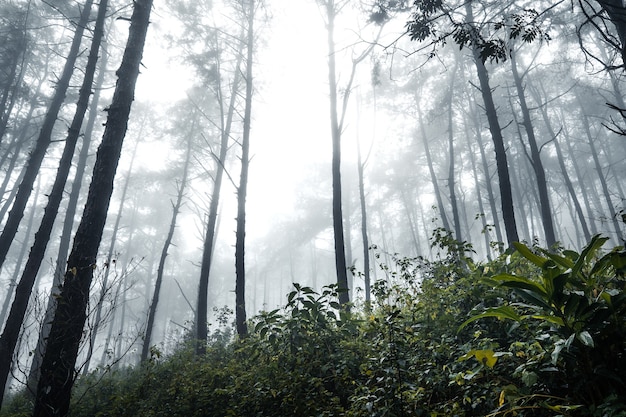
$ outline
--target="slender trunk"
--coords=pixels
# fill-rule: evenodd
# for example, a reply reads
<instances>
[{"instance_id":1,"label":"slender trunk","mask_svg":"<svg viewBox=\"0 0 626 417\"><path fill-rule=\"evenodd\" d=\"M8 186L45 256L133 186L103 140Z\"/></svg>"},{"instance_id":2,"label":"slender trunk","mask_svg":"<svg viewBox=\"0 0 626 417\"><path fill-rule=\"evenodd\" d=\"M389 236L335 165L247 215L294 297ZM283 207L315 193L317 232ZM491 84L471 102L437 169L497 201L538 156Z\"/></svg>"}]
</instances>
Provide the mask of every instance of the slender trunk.
<instances>
[{"instance_id":1,"label":"slender trunk","mask_svg":"<svg viewBox=\"0 0 626 417\"><path fill-rule=\"evenodd\" d=\"M492 260L491 251L489 227L487 223L484 207L483 199L481 190L476 161L476 157L472 149L472 141L469 133L469 129L466 129L466 134L465 134L468 146L468 150L472 172L474 179L475 188L477 201L478 201L479 214L482 226L482 233L484 238L485 248L485 252L488 260Z\"/></svg>"},{"instance_id":2,"label":"slender trunk","mask_svg":"<svg viewBox=\"0 0 626 417\"><path fill-rule=\"evenodd\" d=\"M10 363L19 335L35 280L43 260L63 195L65 186L72 163L73 156L89 101L99 52L107 6L107 0L101 0L93 38L84 77L79 96L74 117L68 131L62 156L59 162L59 166L40 225L39 229L35 235L35 239L18 285L15 296L4 331L0 337L0 392L4 391L4 387L10 370Z\"/></svg>"},{"instance_id":3,"label":"slender trunk","mask_svg":"<svg viewBox=\"0 0 626 417\"><path fill-rule=\"evenodd\" d=\"M152 300L150 304L146 327L146 331L142 347L141 356L141 362L145 362L148 358L154 324L163 278L166 258L168 254L168 250L171 245L176 226L177 217L181 207L183 199L185 187L187 183L188 172L191 156L191 148L192 140L188 138L187 150L183 169L183 173L179 188L176 202L172 208L172 217L167 235L163 247L159 261Z\"/></svg>"},{"instance_id":4,"label":"slender trunk","mask_svg":"<svg viewBox=\"0 0 626 417\"><path fill-rule=\"evenodd\" d=\"M587 134L588 142L593 160L595 168L599 178L604 198L605 199L618 244L624 244L624 238L620 229L614 204L613 204L608 186L605 175L600 162L594 141L591 136L588 119L586 114L582 114L582 120Z\"/></svg>"},{"instance_id":5,"label":"slender trunk","mask_svg":"<svg viewBox=\"0 0 626 417\"><path fill-rule=\"evenodd\" d=\"M129 31L129 36L120 67L117 73L118 79L111 105L108 110L108 116L102 142L98 151L84 213L75 236L74 243L68 262L68 267L52 325L48 345L43 359L33 415L34 417L55 416L64 416L68 413L71 391L76 374L75 365L86 319L86 309L89 299L89 291L113 187L113 182L126 131L147 32L152 4L152 0L135 0Z\"/></svg>"},{"instance_id":6,"label":"slender trunk","mask_svg":"<svg viewBox=\"0 0 626 417\"><path fill-rule=\"evenodd\" d=\"M332 205L335 260L335 268L337 275L337 284L339 291L339 300L342 305L346 305L350 301L348 283L344 236L342 201L341 170L341 128L339 120L338 99L338 84L336 76L336 56L334 36L335 20L337 12L334 1L329 0L325 2L327 21L328 71L330 102L330 114L332 145Z\"/></svg>"},{"instance_id":7,"label":"slender trunk","mask_svg":"<svg viewBox=\"0 0 626 417\"><path fill-rule=\"evenodd\" d=\"M239 337L246 337L248 332L246 318L245 295L245 260L246 206L247 187L248 183L250 134L251 127L253 84L254 31L254 24L256 4L255 0L249 0L247 14L247 39L246 74L245 78L246 84L244 117L243 122L243 134L241 146L242 150L240 179L237 191L238 208L237 213L236 245L235 250L236 282L235 290L236 304L235 313L236 329Z\"/></svg>"},{"instance_id":8,"label":"slender trunk","mask_svg":"<svg viewBox=\"0 0 626 417\"><path fill-rule=\"evenodd\" d=\"M37 206L40 194L40 186L41 180L38 179L29 217L28 218L23 244L21 246L15 265L14 271L11 278L6 296L3 302L2 309L0 312L0 328L5 321L6 316L13 299L13 292L16 286L24 257L25 257L28 242L30 238L34 222L35 213L38 207ZM0 369L7 364L1 363L6 359L12 357L12 353L7 352L5 356L0 357ZM0 350L4 349L0 344ZM9 325L9 321L7 319L7 326ZM2 402L0 398L0 406ZM1 390L2 393L5 390Z\"/></svg>"},{"instance_id":9,"label":"slender trunk","mask_svg":"<svg viewBox=\"0 0 626 417\"><path fill-rule=\"evenodd\" d=\"M542 118L550 136L554 142L558 162L567 190L574 205L575 211L583 231L585 241L588 242L591 240L591 235L581 206L579 200L577 192L575 190L567 170L564 157L562 151L558 138L558 134L554 131L547 109L547 104L542 102L538 92L534 89L533 89L535 101L540 104L540 110Z\"/></svg>"},{"instance_id":10,"label":"slender trunk","mask_svg":"<svg viewBox=\"0 0 626 417\"><path fill-rule=\"evenodd\" d=\"M517 66L515 53L512 52L510 61L514 80L521 110L523 118L523 123L526 133L531 153L532 168L535 174L539 198L541 217L547 246L551 248L556 245L556 238L548 190L545 170L542 162L540 153L526 100L525 91Z\"/></svg>"},{"instance_id":11,"label":"slender trunk","mask_svg":"<svg viewBox=\"0 0 626 417\"><path fill-rule=\"evenodd\" d=\"M65 98L73 72L75 63L78 55L84 29L88 21L93 0L86 0L83 10L76 28L70 51L53 97L44 119L43 124L35 144L29 155L24 175L21 181L12 207L3 230L0 236L0 268L4 262L9 249L13 241L24 213L24 209L30 196L32 188L42 163L46 152L51 142L51 134L59 112Z\"/></svg>"},{"instance_id":12,"label":"slender trunk","mask_svg":"<svg viewBox=\"0 0 626 417\"><path fill-rule=\"evenodd\" d=\"M479 80L480 88L484 103L490 131L494 145L499 183L502 211L508 246L511 247L512 243L519 240L516 223L510 177L505 146L490 85L488 72L477 49L473 47L473 56ZM473 22L473 14L471 2L465 2L467 16L466 17L466 22Z\"/></svg>"},{"instance_id":13,"label":"slender trunk","mask_svg":"<svg viewBox=\"0 0 626 417\"><path fill-rule=\"evenodd\" d=\"M416 101L420 134L424 148L431 180L436 198L438 209L444 229L451 230L451 229L445 210L445 206L443 202L442 192L439 187L438 180L434 170L433 162L431 154L428 140L418 97L416 97Z\"/></svg>"},{"instance_id":14,"label":"slender trunk","mask_svg":"<svg viewBox=\"0 0 626 417\"><path fill-rule=\"evenodd\" d=\"M453 102L454 82L457 70L457 64L451 74L450 90L447 98L448 104L448 152L449 156L448 179L448 187L450 195L450 199L453 215L455 238L456 241L461 242L462 240L461 225L455 187L455 163L454 140L453 107Z\"/></svg>"},{"instance_id":15,"label":"slender trunk","mask_svg":"<svg viewBox=\"0 0 626 417\"><path fill-rule=\"evenodd\" d=\"M229 105L226 113L222 110L221 93L221 84L218 78L218 88L220 92L219 102L221 115L221 131L219 155L216 159L216 169L208 216L206 233L204 241L202 258L200 270L198 300L196 314L196 355L203 355L206 351L207 329L208 299L208 286L215 239L217 235L218 216L220 196L228 149L229 140L233 119L235 112L236 100L239 94L239 85L241 80L240 69L244 55L240 53L236 62L234 79L231 87ZM240 38L243 38L243 30Z\"/></svg>"},{"instance_id":16,"label":"slender trunk","mask_svg":"<svg viewBox=\"0 0 626 417\"><path fill-rule=\"evenodd\" d=\"M365 162L363 162L361 152L360 141L357 136L357 166L359 186L359 196L361 220L361 233L363 248L363 268L365 292L365 302L370 304L371 298L370 266L369 251L369 244L367 222L367 211L365 195L364 174Z\"/></svg>"}]
</instances>

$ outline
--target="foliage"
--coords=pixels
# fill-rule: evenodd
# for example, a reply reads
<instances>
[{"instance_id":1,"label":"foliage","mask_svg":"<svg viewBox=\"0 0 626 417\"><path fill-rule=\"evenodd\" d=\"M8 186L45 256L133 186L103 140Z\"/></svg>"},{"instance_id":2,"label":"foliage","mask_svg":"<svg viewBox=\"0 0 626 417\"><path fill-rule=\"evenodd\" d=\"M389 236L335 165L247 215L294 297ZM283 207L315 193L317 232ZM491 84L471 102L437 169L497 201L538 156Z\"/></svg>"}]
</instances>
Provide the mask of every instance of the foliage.
<instances>
[{"instance_id":1,"label":"foliage","mask_svg":"<svg viewBox=\"0 0 626 417\"><path fill-rule=\"evenodd\" d=\"M600 251L605 239L596 235L580 254L572 251L554 252L517 243L517 251L485 264L473 263L469 244L451 241L448 234L441 229L433 235L433 246L440 250L436 260L394 256L392 265L379 265L386 278L374 283L372 305L365 311L341 309L336 285L322 288L321 292L295 283L283 308L261 313L250 321L251 334L243 340L233 339L232 327L227 324L232 313L224 310L221 315L222 327L210 337L205 357L193 355L193 340L165 359L153 348L151 360L139 367L95 372L79 380L73 401L71 416L284 416L289 415L326 416L626 416L624 321L626 303L623 293L626 254L621 247L602 255ZM28 415L28 396L16 396L0 415Z\"/></svg>"}]
</instances>

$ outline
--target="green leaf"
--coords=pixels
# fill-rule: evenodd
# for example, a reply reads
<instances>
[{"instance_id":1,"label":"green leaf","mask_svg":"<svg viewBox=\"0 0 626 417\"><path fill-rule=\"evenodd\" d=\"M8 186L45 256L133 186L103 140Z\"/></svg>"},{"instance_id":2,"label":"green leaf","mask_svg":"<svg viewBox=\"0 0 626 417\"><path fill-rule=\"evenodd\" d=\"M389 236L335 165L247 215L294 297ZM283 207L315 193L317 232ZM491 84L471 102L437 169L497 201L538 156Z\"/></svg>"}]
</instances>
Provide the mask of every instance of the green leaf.
<instances>
[{"instance_id":1,"label":"green leaf","mask_svg":"<svg viewBox=\"0 0 626 417\"><path fill-rule=\"evenodd\" d=\"M608 239L608 237L602 237L598 234L593 237L590 242L583 250L575 265L572 269L572 276L578 276L586 262L589 262L597 252L604 244Z\"/></svg>"},{"instance_id":2,"label":"green leaf","mask_svg":"<svg viewBox=\"0 0 626 417\"><path fill-rule=\"evenodd\" d=\"M508 319L516 321L520 321L522 317L518 315L512 307L508 306L502 306L498 307L489 308L483 312L477 315L470 318L460 325L457 332L459 332L470 323L483 318L488 317L495 317L501 319Z\"/></svg>"},{"instance_id":3,"label":"green leaf","mask_svg":"<svg viewBox=\"0 0 626 417\"><path fill-rule=\"evenodd\" d=\"M530 248L523 244L519 242L513 242L514 247L516 248L519 253L534 264L539 267L543 267L544 263L546 262L547 258L542 257L532 252Z\"/></svg>"},{"instance_id":4,"label":"green leaf","mask_svg":"<svg viewBox=\"0 0 626 417\"><path fill-rule=\"evenodd\" d=\"M501 283L499 284L510 288L521 288L547 296L546 288L542 285L532 280L527 278L509 274L499 274L491 278Z\"/></svg>"}]
</instances>

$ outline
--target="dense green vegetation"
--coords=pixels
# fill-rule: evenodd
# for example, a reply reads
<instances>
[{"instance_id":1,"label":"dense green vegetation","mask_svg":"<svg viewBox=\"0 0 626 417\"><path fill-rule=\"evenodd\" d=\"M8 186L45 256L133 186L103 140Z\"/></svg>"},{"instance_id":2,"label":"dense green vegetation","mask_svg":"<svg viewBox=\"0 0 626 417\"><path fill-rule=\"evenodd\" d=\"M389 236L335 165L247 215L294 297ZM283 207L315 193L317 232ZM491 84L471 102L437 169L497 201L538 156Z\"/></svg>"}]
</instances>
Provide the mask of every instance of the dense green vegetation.
<instances>
[{"instance_id":1,"label":"dense green vegetation","mask_svg":"<svg viewBox=\"0 0 626 417\"><path fill-rule=\"evenodd\" d=\"M283 309L262 313L251 320L251 334L243 340L234 340L228 310L222 316L221 327L212 334L205 357L194 356L191 343L182 343L176 354L164 358L153 348L151 359L141 367L93 372L77 382L70 416L432 416L626 416L626 297L624 293L626 253L622 247L601 252L606 239L597 236L579 253L567 250L549 250L517 244L516 250L488 263L473 263L470 246L453 242L445 232L437 231L433 245L440 250L437 260L393 257L392 265L380 265L387 279L376 282L372 305L355 305L348 311L339 309L336 287L326 287L320 292L295 284ZM19 395L3 408L2 416L29 415L31 407L26 395Z\"/></svg>"}]
</instances>

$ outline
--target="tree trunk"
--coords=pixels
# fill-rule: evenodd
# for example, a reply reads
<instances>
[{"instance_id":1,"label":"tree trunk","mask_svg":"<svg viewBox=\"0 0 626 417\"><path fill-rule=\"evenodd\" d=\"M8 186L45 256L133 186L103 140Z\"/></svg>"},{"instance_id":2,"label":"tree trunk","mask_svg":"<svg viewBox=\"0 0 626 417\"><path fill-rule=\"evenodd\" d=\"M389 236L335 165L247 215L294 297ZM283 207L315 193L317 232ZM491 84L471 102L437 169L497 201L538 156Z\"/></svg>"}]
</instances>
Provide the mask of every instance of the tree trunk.
<instances>
[{"instance_id":1,"label":"tree trunk","mask_svg":"<svg viewBox=\"0 0 626 417\"><path fill-rule=\"evenodd\" d=\"M448 178L448 187L450 195L450 199L453 215L455 237L455 241L462 242L461 223L458 208L455 185L455 163L454 140L453 107L453 102L454 82L458 66L456 63L455 67L451 73L450 90L447 98L448 104L448 153L449 157Z\"/></svg>"},{"instance_id":2,"label":"tree trunk","mask_svg":"<svg viewBox=\"0 0 626 417\"><path fill-rule=\"evenodd\" d=\"M24 209L30 196L32 188L51 140L52 131L61 107L65 99L66 94L78 55L84 29L88 21L93 0L86 0L75 32L70 51L53 97L43 122L39 135L33 148L30 152L24 175L21 181L12 207L0 237L0 268L4 262L9 249L14 239L24 213Z\"/></svg>"},{"instance_id":3,"label":"tree trunk","mask_svg":"<svg viewBox=\"0 0 626 417\"><path fill-rule=\"evenodd\" d=\"M536 177L537 189L539 196L540 209L542 222L547 246L551 248L555 246L557 241L554 227L545 171L541 158L539 147L538 147L529 111L526 100L524 88L522 84L522 78L519 73L514 52L510 54L510 59L512 71L523 119L523 124L526 132L531 154L532 167Z\"/></svg>"},{"instance_id":4,"label":"tree trunk","mask_svg":"<svg viewBox=\"0 0 626 417\"><path fill-rule=\"evenodd\" d=\"M41 364L56 304L56 300L60 292L63 274L65 270L71 237L84 175L86 168L96 119L99 112L100 93L104 80L108 59L108 53L104 39L101 48L100 65L82 141L81 150L79 155L73 180L67 203L55 266L53 273L53 280L47 303L45 317L40 331L36 348L33 353L33 359L29 373L28 382L28 391L34 393L36 389Z\"/></svg>"},{"instance_id":5,"label":"tree trunk","mask_svg":"<svg viewBox=\"0 0 626 417\"><path fill-rule=\"evenodd\" d=\"M369 251L369 244L367 224L367 211L365 195L364 176L364 170L366 162L362 160L360 141L357 136L357 167L359 187L360 215L361 213L361 234L363 246L363 252L364 262L363 268L365 292L365 302L369 305L371 298L370 266Z\"/></svg>"},{"instance_id":6,"label":"tree trunk","mask_svg":"<svg viewBox=\"0 0 626 417\"><path fill-rule=\"evenodd\" d=\"M79 96L74 117L70 126L56 176L39 228L35 236L34 242L16 290L15 296L4 331L0 337L0 392L3 392L10 368L10 363L19 335L35 280L41 266L64 192L65 185L72 165L72 160L85 114L88 106L99 52L107 6L107 0L101 0L92 42L84 77Z\"/></svg>"},{"instance_id":7,"label":"tree trunk","mask_svg":"<svg viewBox=\"0 0 626 417\"><path fill-rule=\"evenodd\" d=\"M145 362L148 358L154 324L160 293L164 273L165 263L169 248L171 245L176 226L177 217L181 207L185 189L187 182L188 172L191 156L191 148L192 141L190 136L188 139L187 150L184 163L182 179L178 188L178 193L176 202L172 208L172 217L167 235L163 247L159 261L152 300L150 304L146 327L146 330L141 353L141 362Z\"/></svg>"},{"instance_id":8,"label":"tree trunk","mask_svg":"<svg viewBox=\"0 0 626 417\"><path fill-rule=\"evenodd\" d=\"M474 46L473 51L473 56L479 80L480 88L484 103L490 131L494 145L496 160L503 217L507 239L508 246L512 248L512 243L519 240L516 223L511 185L508 166L505 146L490 85L488 72L478 50ZM465 2L467 16L466 21L471 25L474 20L471 2Z\"/></svg>"},{"instance_id":9,"label":"tree trunk","mask_svg":"<svg viewBox=\"0 0 626 417\"><path fill-rule=\"evenodd\" d=\"M120 67L117 73L118 77L112 103L108 110L108 116L102 142L98 151L84 213L75 236L74 243L68 262L68 267L52 325L48 345L42 364L33 417L56 416L64 416L68 413L71 391L76 374L75 365L86 317L86 309L89 298L89 290L93 276L93 272L113 188L113 182L126 131L147 32L152 4L152 0L135 0L129 31L129 36Z\"/></svg>"},{"instance_id":10,"label":"tree trunk","mask_svg":"<svg viewBox=\"0 0 626 417\"><path fill-rule=\"evenodd\" d=\"M341 128L339 120L338 99L338 84L336 76L336 56L334 35L336 12L334 0L327 0L324 5L326 9L327 24L328 70L330 101L330 114L332 145L332 200L333 228L335 259L335 267L337 275L337 284L339 291L339 300L342 305L346 305L350 301L348 283L344 236L342 201L341 170Z\"/></svg>"},{"instance_id":11,"label":"tree trunk","mask_svg":"<svg viewBox=\"0 0 626 417\"><path fill-rule=\"evenodd\" d=\"M244 13L247 18L247 36L246 47L247 51L246 62L246 74L245 78L246 84L244 117L243 122L243 134L241 146L242 150L240 179L237 194L238 203L235 254L236 278L235 294L236 300L235 316L236 328L239 337L246 337L248 332L246 319L245 296L245 249L246 201L249 165L249 151L252 109L253 81L254 33L254 22L256 11L256 0L249 0L247 12L244 7Z\"/></svg>"},{"instance_id":12,"label":"tree trunk","mask_svg":"<svg viewBox=\"0 0 626 417\"><path fill-rule=\"evenodd\" d=\"M444 229L451 230L451 229L445 210L445 206L443 202L442 192L439 187L438 180L434 170L433 162L431 154L422 113L419 103L419 97L416 97L416 101L418 120L420 130L420 134L424 148L431 180L436 198L438 209Z\"/></svg>"},{"instance_id":13,"label":"tree trunk","mask_svg":"<svg viewBox=\"0 0 626 417\"><path fill-rule=\"evenodd\" d=\"M240 67L243 60L243 51L239 52L235 69L234 79L231 86L229 106L226 114L221 113L221 132L219 156L216 157L216 169L210 203L200 271L198 300L196 314L196 355L203 355L206 351L207 329L208 299L208 286L215 239L217 235L217 222L221 189L228 150L228 146L233 119L235 112L236 100L239 94L239 86L241 79ZM219 97L223 96L221 92L222 85L218 78ZM242 30L240 40L245 32Z\"/></svg>"}]
</instances>

